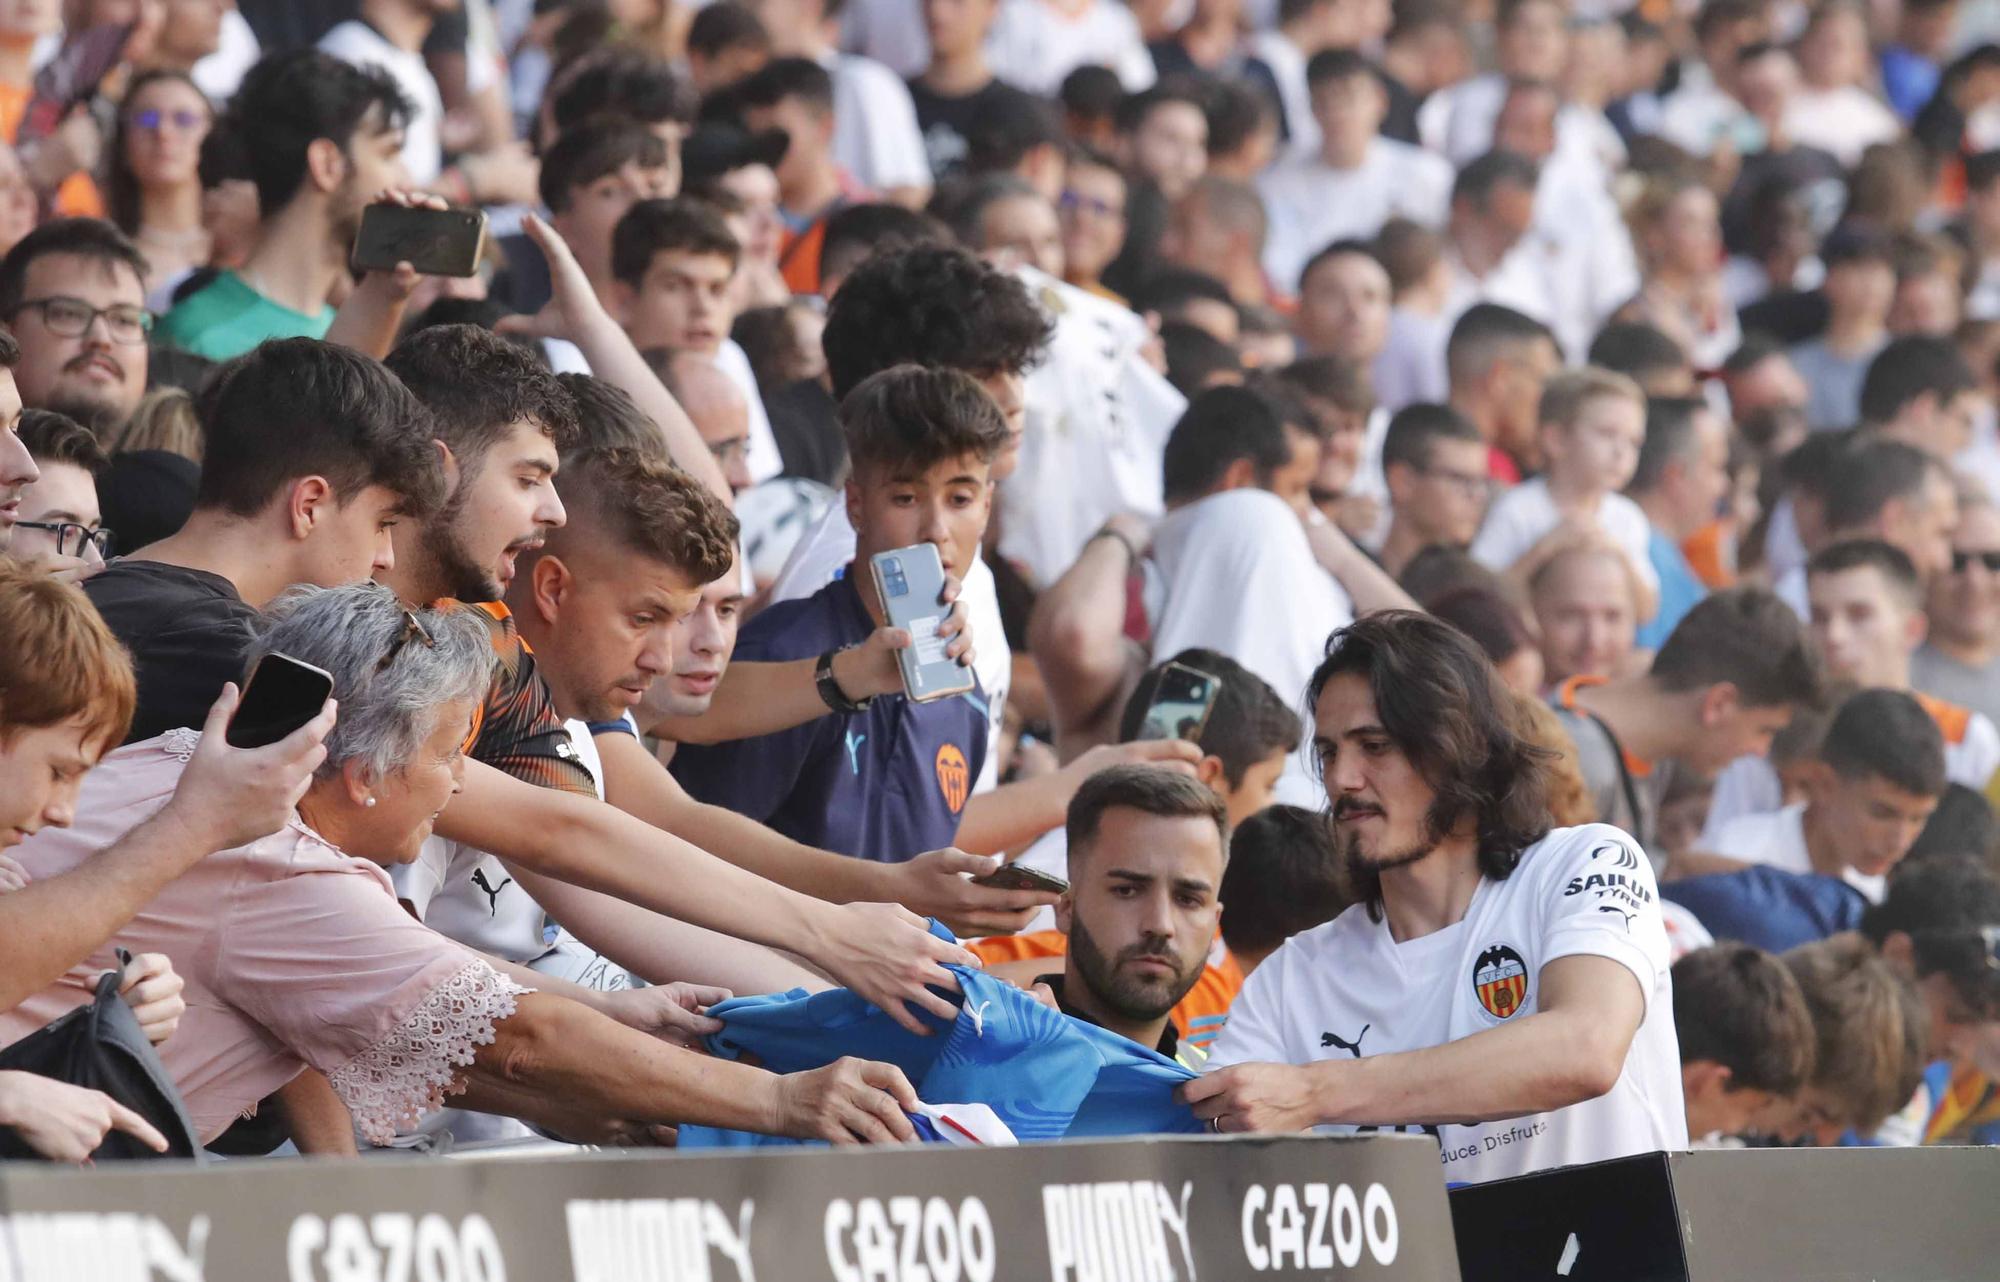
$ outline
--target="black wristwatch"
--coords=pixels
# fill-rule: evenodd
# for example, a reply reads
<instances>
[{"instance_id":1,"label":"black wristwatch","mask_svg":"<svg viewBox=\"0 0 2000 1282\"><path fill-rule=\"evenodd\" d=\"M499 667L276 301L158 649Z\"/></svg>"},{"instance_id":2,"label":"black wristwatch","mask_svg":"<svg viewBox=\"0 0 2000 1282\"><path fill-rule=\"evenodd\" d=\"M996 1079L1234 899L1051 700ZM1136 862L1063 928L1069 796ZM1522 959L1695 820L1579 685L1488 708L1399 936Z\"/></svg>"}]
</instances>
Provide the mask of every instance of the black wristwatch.
<instances>
[{"instance_id":1,"label":"black wristwatch","mask_svg":"<svg viewBox=\"0 0 2000 1282\"><path fill-rule=\"evenodd\" d=\"M819 695L832 712L843 714L854 714L867 711L872 704L873 697L856 700L850 699L841 688L833 673L833 659L840 650L829 650L819 657L814 673L814 678Z\"/></svg>"}]
</instances>

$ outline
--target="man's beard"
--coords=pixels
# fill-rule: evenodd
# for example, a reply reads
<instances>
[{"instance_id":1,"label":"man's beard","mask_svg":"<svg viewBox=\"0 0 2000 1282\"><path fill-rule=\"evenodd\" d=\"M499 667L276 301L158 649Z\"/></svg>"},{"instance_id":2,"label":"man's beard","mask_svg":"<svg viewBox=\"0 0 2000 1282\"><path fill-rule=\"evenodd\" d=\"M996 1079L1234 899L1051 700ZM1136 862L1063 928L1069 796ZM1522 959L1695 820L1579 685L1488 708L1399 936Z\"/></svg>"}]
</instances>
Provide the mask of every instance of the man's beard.
<instances>
[{"instance_id":1,"label":"man's beard","mask_svg":"<svg viewBox=\"0 0 2000 1282\"><path fill-rule=\"evenodd\" d=\"M1069 933L1069 955L1086 987L1102 1006L1124 1019L1140 1022L1155 1020L1172 1010L1200 977L1200 967L1187 968L1165 941L1157 936L1147 936L1122 951L1116 959L1107 957L1079 918L1072 918ZM1139 956L1167 958L1176 969L1171 981L1164 988L1157 984L1148 985L1125 976L1118 964Z\"/></svg>"},{"instance_id":2,"label":"man's beard","mask_svg":"<svg viewBox=\"0 0 2000 1282\"><path fill-rule=\"evenodd\" d=\"M492 567L480 565L467 549L459 528L469 484L462 482L430 525L429 553L435 563L443 596L469 603L497 602L504 594L504 589Z\"/></svg>"},{"instance_id":3,"label":"man's beard","mask_svg":"<svg viewBox=\"0 0 2000 1282\"><path fill-rule=\"evenodd\" d=\"M129 415L113 396L90 396L57 388L40 408L66 416L89 430L108 451L113 447L129 421Z\"/></svg>"},{"instance_id":4,"label":"man's beard","mask_svg":"<svg viewBox=\"0 0 2000 1282\"><path fill-rule=\"evenodd\" d=\"M1352 896L1358 900L1373 902L1380 899L1380 879L1384 872L1416 863L1433 853L1451 827L1448 816L1441 814L1439 804L1434 802L1426 811L1422 832L1414 843L1397 850L1371 856L1362 852L1358 834L1342 828L1336 821L1334 832L1339 863Z\"/></svg>"}]
</instances>

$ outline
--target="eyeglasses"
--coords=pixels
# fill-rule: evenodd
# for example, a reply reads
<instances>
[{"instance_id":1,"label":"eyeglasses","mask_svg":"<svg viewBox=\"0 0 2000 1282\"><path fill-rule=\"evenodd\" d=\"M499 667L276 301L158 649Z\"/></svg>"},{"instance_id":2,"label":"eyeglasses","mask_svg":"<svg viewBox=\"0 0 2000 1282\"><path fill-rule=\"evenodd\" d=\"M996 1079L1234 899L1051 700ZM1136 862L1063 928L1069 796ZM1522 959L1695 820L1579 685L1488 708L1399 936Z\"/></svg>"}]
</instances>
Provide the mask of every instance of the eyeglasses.
<instances>
[{"instance_id":1,"label":"eyeglasses","mask_svg":"<svg viewBox=\"0 0 2000 1282\"><path fill-rule=\"evenodd\" d=\"M436 640L414 612L405 610L403 614L403 627L374 670L379 673L386 670L407 644L414 639L421 642L426 648L436 649Z\"/></svg>"},{"instance_id":2,"label":"eyeglasses","mask_svg":"<svg viewBox=\"0 0 2000 1282\"><path fill-rule=\"evenodd\" d=\"M101 527L94 528L71 522L23 521L15 522L18 528L41 530L55 534L58 555L85 558L88 548L94 545L100 558L108 561L113 556L114 534L110 529Z\"/></svg>"},{"instance_id":3,"label":"eyeglasses","mask_svg":"<svg viewBox=\"0 0 2000 1282\"><path fill-rule=\"evenodd\" d=\"M1058 203L1060 208L1067 211L1089 213L1102 218L1122 218L1126 212L1123 206L1071 190L1061 192Z\"/></svg>"},{"instance_id":4,"label":"eyeglasses","mask_svg":"<svg viewBox=\"0 0 2000 1282\"><path fill-rule=\"evenodd\" d=\"M1955 551L1952 554L1952 568L1955 573L1964 573L1976 559L1988 572L2000 574L2000 550L1980 552Z\"/></svg>"},{"instance_id":5,"label":"eyeglasses","mask_svg":"<svg viewBox=\"0 0 2000 1282\"><path fill-rule=\"evenodd\" d=\"M54 335L73 338L84 336L100 316L104 318L111 338L117 343L135 346L145 343L153 324L153 315L142 306L121 304L106 308L97 308L80 299L66 296L53 296L45 298L25 300L16 305L15 312L32 308L40 311L44 326Z\"/></svg>"},{"instance_id":6,"label":"eyeglasses","mask_svg":"<svg viewBox=\"0 0 2000 1282\"><path fill-rule=\"evenodd\" d=\"M1462 472L1440 468L1426 468L1421 470L1420 475L1439 480L1456 489L1463 495L1469 498L1479 499L1487 497L1493 486L1492 478L1486 475Z\"/></svg>"},{"instance_id":7,"label":"eyeglasses","mask_svg":"<svg viewBox=\"0 0 2000 1282\"><path fill-rule=\"evenodd\" d=\"M158 109L147 109L133 114L128 121L133 128L155 133L161 132L163 124L170 124L180 131L191 132L207 123L207 117L202 113L187 109L165 111Z\"/></svg>"},{"instance_id":8,"label":"eyeglasses","mask_svg":"<svg viewBox=\"0 0 2000 1282\"><path fill-rule=\"evenodd\" d=\"M749 445L748 436L730 438L716 442L709 443L708 449L717 462L726 466L735 461L746 459Z\"/></svg>"}]
</instances>

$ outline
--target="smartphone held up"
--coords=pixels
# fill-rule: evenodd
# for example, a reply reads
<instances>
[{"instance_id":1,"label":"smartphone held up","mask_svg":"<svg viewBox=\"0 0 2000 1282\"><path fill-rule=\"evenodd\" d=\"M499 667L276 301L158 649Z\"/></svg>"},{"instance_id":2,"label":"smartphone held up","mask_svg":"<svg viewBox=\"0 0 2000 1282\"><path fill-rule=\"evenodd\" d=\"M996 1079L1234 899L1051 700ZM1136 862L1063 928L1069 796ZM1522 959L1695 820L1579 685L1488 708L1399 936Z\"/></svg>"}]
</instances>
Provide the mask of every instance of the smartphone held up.
<instances>
[{"instance_id":1,"label":"smartphone held up","mask_svg":"<svg viewBox=\"0 0 2000 1282\"><path fill-rule=\"evenodd\" d=\"M974 690L975 682L971 672L945 653L949 640L938 632L950 608L942 599L946 577L937 546L925 543L876 554L869 562L875 587L889 625L909 631L914 643L896 654L906 695L915 702L926 702Z\"/></svg>"},{"instance_id":2,"label":"smartphone held up","mask_svg":"<svg viewBox=\"0 0 2000 1282\"><path fill-rule=\"evenodd\" d=\"M487 217L481 210L440 209L383 202L365 207L350 259L358 271L391 271L406 261L421 275L468 278L477 272L487 233Z\"/></svg>"}]
</instances>

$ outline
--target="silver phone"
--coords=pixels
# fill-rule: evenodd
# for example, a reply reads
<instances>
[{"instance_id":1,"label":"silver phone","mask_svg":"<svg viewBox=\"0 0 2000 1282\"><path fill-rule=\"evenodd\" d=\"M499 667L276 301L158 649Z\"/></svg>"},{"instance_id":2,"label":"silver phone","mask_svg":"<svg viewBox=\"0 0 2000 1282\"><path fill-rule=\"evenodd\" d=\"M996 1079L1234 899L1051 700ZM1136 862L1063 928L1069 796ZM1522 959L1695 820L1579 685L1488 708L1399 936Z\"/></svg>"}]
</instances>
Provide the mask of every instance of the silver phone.
<instances>
[{"instance_id":1,"label":"silver phone","mask_svg":"<svg viewBox=\"0 0 2000 1282\"><path fill-rule=\"evenodd\" d=\"M909 631L915 643L897 653L905 692L912 701L926 702L973 690L976 684L970 669L945 655L946 640L937 633L950 608L941 602L946 576L936 545L925 543L876 554L870 560L870 569L888 624Z\"/></svg>"}]
</instances>

